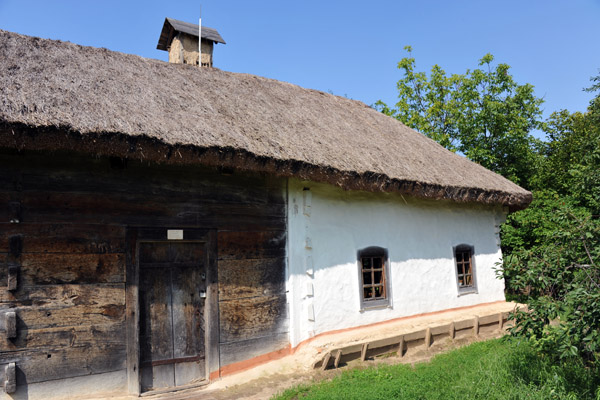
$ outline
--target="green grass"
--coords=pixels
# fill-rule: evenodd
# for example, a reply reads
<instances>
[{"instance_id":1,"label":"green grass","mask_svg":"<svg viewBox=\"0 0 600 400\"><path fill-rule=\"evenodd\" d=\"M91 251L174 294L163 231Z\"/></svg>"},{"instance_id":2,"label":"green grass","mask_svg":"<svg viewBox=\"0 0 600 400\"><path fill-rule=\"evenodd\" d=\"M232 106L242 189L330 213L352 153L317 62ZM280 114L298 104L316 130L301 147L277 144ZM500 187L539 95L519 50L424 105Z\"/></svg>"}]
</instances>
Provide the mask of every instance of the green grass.
<instances>
[{"instance_id":1,"label":"green grass","mask_svg":"<svg viewBox=\"0 0 600 400\"><path fill-rule=\"evenodd\" d=\"M485 342L481 342L444 354L436 356L431 362L418 364L414 367L407 365L396 365L348 370L336 378L311 385L305 385L289 389L274 398L279 400L290 399L463 399L600 399L600 378L598 374L574 362L557 365L552 364L548 359L538 356L528 344L522 341L497 339Z\"/></svg>"}]
</instances>

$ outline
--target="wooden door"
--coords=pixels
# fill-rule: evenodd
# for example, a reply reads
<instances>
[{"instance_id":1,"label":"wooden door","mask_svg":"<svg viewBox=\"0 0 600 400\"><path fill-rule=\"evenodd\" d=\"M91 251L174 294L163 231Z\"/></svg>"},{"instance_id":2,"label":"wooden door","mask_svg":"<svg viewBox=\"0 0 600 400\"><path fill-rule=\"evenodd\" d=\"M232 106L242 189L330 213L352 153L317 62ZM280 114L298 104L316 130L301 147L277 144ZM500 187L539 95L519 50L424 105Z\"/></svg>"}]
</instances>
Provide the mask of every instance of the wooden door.
<instances>
[{"instance_id":1,"label":"wooden door","mask_svg":"<svg viewBox=\"0 0 600 400\"><path fill-rule=\"evenodd\" d=\"M204 310L206 295L206 277L207 255L206 243L198 242L140 242L138 247L139 261L139 271L140 331L139 335L141 384L142 391L199 383L206 379Z\"/></svg>"}]
</instances>

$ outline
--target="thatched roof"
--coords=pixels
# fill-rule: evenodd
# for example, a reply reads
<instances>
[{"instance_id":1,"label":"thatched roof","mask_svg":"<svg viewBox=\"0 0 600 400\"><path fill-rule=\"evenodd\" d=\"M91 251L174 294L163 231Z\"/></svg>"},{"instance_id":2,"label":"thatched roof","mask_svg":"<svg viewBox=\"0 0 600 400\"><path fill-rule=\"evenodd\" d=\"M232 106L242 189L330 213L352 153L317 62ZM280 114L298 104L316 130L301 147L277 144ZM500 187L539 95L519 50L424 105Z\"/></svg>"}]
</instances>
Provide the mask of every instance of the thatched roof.
<instances>
[{"instance_id":1,"label":"thatched roof","mask_svg":"<svg viewBox=\"0 0 600 400\"><path fill-rule=\"evenodd\" d=\"M443 148L435 142L360 102L257 76L177 64L68 43L25 36L0 30L0 147L41 150L71 150L172 163L193 163L242 169L329 183L346 189L397 192L427 199L440 199L508 206L512 209L524 208L531 200L531 193L500 176Z\"/></svg>"}]
</instances>

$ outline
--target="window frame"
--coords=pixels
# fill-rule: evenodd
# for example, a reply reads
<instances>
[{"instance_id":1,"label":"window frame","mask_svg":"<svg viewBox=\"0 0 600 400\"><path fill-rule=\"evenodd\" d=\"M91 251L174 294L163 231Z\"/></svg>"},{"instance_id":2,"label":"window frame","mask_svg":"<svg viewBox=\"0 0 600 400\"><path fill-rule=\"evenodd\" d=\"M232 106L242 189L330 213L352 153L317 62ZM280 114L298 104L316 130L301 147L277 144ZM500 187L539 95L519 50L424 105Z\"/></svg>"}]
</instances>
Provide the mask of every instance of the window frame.
<instances>
[{"instance_id":1,"label":"window frame","mask_svg":"<svg viewBox=\"0 0 600 400\"><path fill-rule=\"evenodd\" d=\"M357 266L360 301L360 310L363 311L367 309L390 307L391 305L390 275L389 268L389 258L387 249L377 246L370 246L357 251ZM386 297L377 299L364 299L364 293L365 285L363 279L363 265L362 260L367 257L372 258L380 257L382 259L383 289Z\"/></svg>"},{"instance_id":2,"label":"window frame","mask_svg":"<svg viewBox=\"0 0 600 400\"><path fill-rule=\"evenodd\" d=\"M476 272L475 253L474 246L467 244L460 244L453 247L453 251L454 267L456 283L459 296L466 294L478 293L477 284ZM472 281L472 284L468 286L460 286L458 267L459 269L459 263L457 257L457 253L469 252L470 258L470 273Z\"/></svg>"}]
</instances>

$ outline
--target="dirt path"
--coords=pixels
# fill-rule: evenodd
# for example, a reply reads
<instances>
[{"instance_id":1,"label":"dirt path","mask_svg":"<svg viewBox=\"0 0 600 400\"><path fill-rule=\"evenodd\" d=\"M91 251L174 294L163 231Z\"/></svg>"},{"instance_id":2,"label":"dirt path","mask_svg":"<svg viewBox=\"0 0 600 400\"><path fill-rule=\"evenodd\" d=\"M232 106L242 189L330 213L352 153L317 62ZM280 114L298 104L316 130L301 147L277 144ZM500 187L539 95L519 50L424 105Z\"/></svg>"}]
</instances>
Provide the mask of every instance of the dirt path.
<instances>
[{"instance_id":1,"label":"dirt path","mask_svg":"<svg viewBox=\"0 0 600 400\"><path fill-rule=\"evenodd\" d=\"M435 344L428 350L421 350L401 358L397 356L378 357L363 363L359 361L354 361L343 367L324 371L318 370L309 370L284 373L277 373L261 377L246 383L236 384L217 389L210 388L160 396L149 396L147 399L158 400L256 400L269 399L275 395L289 388L302 384L310 384L333 378L352 368L365 368L379 365L410 364L429 361L435 355L461 347L477 341L484 341L504 335L497 332L493 333L483 334L478 337L465 338L456 340L446 340Z\"/></svg>"}]
</instances>

